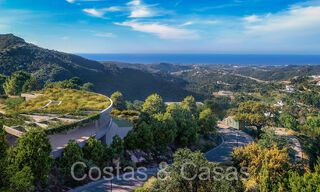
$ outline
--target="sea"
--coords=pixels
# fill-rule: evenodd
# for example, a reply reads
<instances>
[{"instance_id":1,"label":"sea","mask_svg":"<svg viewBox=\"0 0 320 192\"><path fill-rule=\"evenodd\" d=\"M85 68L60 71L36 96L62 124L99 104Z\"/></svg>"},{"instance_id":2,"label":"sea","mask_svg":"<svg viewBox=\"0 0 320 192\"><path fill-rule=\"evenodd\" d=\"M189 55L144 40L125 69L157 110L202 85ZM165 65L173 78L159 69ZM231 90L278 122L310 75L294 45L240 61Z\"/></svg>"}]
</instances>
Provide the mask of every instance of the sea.
<instances>
[{"instance_id":1,"label":"sea","mask_svg":"<svg viewBox=\"0 0 320 192\"><path fill-rule=\"evenodd\" d=\"M86 58L99 61L110 61L140 64L146 64L165 63L190 65L195 64L219 64L224 65L228 64L233 65L320 65L320 55L274 55L240 54L176 54L86 54L77 54Z\"/></svg>"}]
</instances>

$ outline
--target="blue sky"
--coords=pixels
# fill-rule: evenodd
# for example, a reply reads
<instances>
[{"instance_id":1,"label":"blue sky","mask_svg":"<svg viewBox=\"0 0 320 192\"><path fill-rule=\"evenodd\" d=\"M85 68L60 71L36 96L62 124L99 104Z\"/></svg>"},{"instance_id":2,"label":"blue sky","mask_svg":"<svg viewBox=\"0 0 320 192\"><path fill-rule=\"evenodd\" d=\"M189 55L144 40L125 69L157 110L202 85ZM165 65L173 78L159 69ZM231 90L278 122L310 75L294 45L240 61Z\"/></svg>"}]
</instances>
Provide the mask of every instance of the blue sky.
<instances>
[{"instance_id":1,"label":"blue sky","mask_svg":"<svg viewBox=\"0 0 320 192\"><path fill-rule=\"evenodd\" d=\"M150 0L0 0L0 33L13 33L35 44L51 49L75 53L232 53L267 54L271 53L284 54L320 54L320 0L303 1L291 0L166 0L159 1Z\"/></svg>"}]
</instances>

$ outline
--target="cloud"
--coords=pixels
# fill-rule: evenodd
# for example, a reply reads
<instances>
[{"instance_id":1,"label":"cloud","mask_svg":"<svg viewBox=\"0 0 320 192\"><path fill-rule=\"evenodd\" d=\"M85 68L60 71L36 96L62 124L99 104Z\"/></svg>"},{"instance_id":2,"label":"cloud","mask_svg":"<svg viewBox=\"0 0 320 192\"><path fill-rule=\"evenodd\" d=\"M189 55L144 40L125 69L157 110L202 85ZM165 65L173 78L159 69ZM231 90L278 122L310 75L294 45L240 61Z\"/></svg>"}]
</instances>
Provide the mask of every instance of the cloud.
<instances>
[{"instance_id":1,"label":"cloud","mask_svg":"<svg viewBox=\"0 0 320 192\"><path fill-rule=\"evenodd\" d=\"M182 26L189 26L194 24L194 22L192 21L186 21L186 22L180 25L180 26L184 27Z\"/></svg>"},{"instance_id":2,"label":"cloud","mask_svg":"<svg viewBox=\"0 0 320 192\"><path fill-rule=\"evenodd\" d=\"M129 21L125 22L119 23L115 23L116 25L123 26L132 27L132 30L151 34L155 35L162 39L197 39L198 37L197 33L195 31L183 29L157 23L140 23L136 21Z\"/></svg>"},{"instance_id":3,"label":"cloud","mask_svg":"<svg viewBox=\"0 0 320 192\"><path fill-rule=\"evenodd\" d=\"M91 16L98 17L102 17L108 12L114 12L121 11L121 8L119 7L114 6L112 7L105 8L99 9L89 8L83 9L83 13L84 12L90 15Z\"/></svg>"},{"instance_id":4,"label":"cloud","mask_svg":"<svg viewBox=\"0 0 320 192\"><path fill-rule=\"evenodd\" d=\"M106 1L104 0L67 0L65 1L71 4L77 2L93 2Z\"/></svg>"},{"instance_id":5,"label":"cloud","mask_svg":"<svg viewBox=\"0 0 320 192\"><path fill-rule=\"evenodd\" d=\"M100 10L91 8L86 8L88 9L83 9L84 12L92 16L96 17L100 17L104 16L105 12Z\"/></svg>"},{"instance_id":6,"label":"cloud","mask_svg":"<svg viewBox=\"0 0 320 192\"><path fill-rule=\"evenodd\" d=\"M230 48L231 51L236 51L263 52L275 53L276 52L313 53L320 51L320 40L319 36L320 32L320 6L292 6L285 10L276 13L264 15L257 15L258 20L253 18L245 20L242 16L238 20L234 18L234 22L226 20L221 23L230 23L230 28L225 27L218 33L220 34L214 33L213 42L210 46L214 47L218 50L221 48ZM243 22L239 22L240 19Z\"/></svg>"},{"instance_id":7,"label":"cloud","mask_svg":"<svg viewBox=\"0 0 320 192\"><path fill-rule=\"evenodd\" d=\"M99 33L95 34L95 36L100 37L111 38L116 36L112 33L108 32L106 33Z\"/></svg>"},{"instance_id":8,"label":"cloud","mask_svg":"<svg viewBox=\"0 0 320 192\"><path fill-rule=\"evenodd\" d=\"M286 11L277 14L269 15L263 18L256 23L246 26L248 32L253 33L270 33L277 32L275 33L281 32L285 33L289 35L298 32L308 32L308 29L316 30L320 33L320 6L310 6L306 7L293 7Z\"/></svg>"},{"instance_id":9,"label":"cloud","mask_svg":"<svg viewBox=\"0 0 320 192\"><path fill-rule=\"evenodd\" d=\"M141 0L133 0L126 4L129 6L129 9L131 12L129 17L132 18L137 18L152 17L157 15L157 12L149 6L144 4L143 4Z\"/></svg>"},{"instance_id":10,"label":"cloud","mask_svg":"<svg viewBox=\"0 0 320 192\"><path fill-rule=\"evenodd\" d=\"M243 20L249 23L253 23L256 22L261 21L261 17L260 19L257 15L249 15L251 16L247 16L243 18Z\"/></svg>"}]
</instances>

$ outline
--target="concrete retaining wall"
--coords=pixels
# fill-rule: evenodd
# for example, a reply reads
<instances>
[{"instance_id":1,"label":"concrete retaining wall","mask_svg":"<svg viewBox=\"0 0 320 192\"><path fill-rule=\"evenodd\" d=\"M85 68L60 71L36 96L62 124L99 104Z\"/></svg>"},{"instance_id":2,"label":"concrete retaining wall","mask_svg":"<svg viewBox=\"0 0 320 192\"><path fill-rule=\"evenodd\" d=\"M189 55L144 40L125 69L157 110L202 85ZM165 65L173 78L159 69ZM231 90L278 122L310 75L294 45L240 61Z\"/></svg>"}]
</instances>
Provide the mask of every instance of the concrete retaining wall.
<instances>
[{"instance_id":1,"label":"concrete retaining wall","mask_svg":"<svg viewBox=\"0 0 320 192\"><path fill-rule=\"evenodd\" d=\"M106 139L106 135L110 130L112 126L112 119L110 115L109 114L111 111L113 106L113 102L109 97L110 103L109 107L101 111L100 114L99 119L93 121L87 125L83 127L80 128L85 129L93 129L95 130L92 135L87 135L80 139L76 140L80 147L82 148L90 137L94 136L105 144L109 143ZM57 158L61 156L63 152L65 146L61 146L61 148L52 151L51 154L54 158ZM77 131L79 128L70 131Z\"/></svg>"}]
</instances>

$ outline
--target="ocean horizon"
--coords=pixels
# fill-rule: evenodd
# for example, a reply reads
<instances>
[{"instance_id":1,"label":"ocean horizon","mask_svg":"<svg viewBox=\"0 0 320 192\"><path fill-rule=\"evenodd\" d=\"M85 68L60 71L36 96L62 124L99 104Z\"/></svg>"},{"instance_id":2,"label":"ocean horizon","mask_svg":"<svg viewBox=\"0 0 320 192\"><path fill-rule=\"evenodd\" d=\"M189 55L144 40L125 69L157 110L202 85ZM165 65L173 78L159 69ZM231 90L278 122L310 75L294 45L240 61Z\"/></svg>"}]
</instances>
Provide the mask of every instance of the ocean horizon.
<instances>
[{"instance_id":1,"label":"ocean horizon","mask_svg":"<svg viewBox=\"0 0 320 192\"><path fill-rule=\"evenodd\" d=\"M228 65L226 64L235 65L316 65L320 64L320 55L279 55L245 54L91 54L81 53L80 56L90 59L100 61L109 61L118 62L146 64L163 63L161 62L176 64L185 64L189 65L196 64L217 64Z\"/></svg>"}]
</instances>

